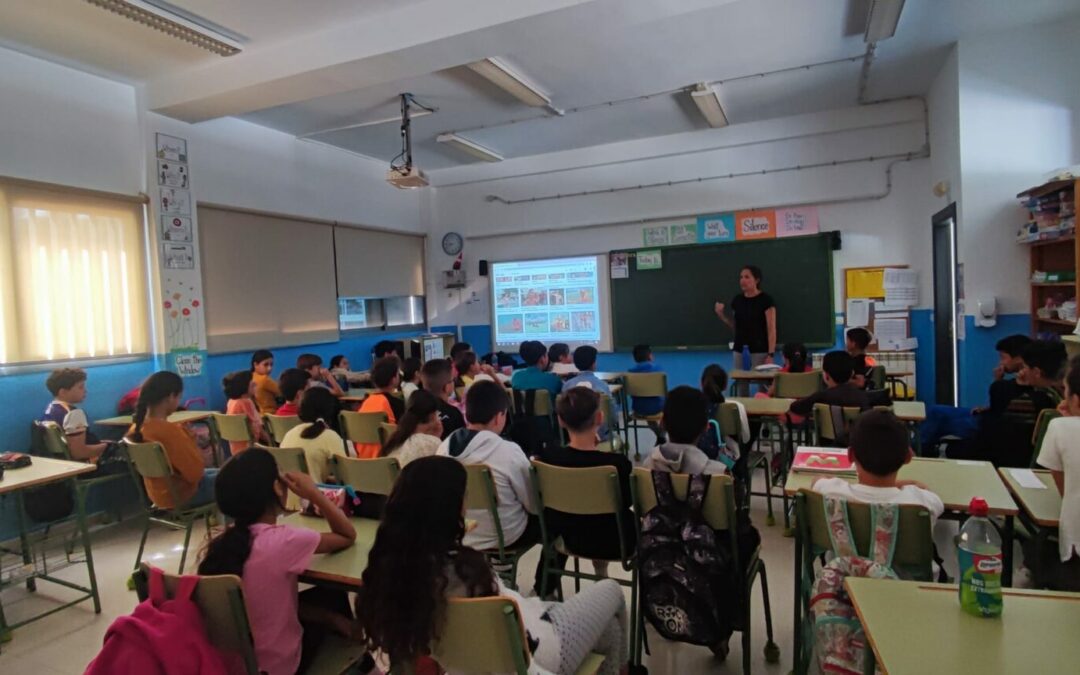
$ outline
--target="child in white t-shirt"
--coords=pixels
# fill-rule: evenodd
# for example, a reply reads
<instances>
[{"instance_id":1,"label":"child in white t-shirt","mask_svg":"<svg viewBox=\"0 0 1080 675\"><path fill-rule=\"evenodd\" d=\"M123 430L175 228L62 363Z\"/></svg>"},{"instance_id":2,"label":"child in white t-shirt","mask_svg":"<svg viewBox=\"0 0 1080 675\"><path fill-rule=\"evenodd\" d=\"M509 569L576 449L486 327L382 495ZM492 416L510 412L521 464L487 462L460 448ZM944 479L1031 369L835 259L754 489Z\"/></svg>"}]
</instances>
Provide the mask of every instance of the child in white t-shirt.
<instances>
[{"instance_id":1,"label":"child in white t-shirt","mask_svg":"<svg viewBox=\"0 0 1080 675\"><path fill-rule=\"evenodd\" d=\"M1048 427L1036 462L1051 471L1062 498L1057 551L1057 558L1051 550L1042 555L1048 585L1056 589L1075 591L1080 590L1080 443L1075 439L1080 438L1080 360L1074 359L1070 364L1065 383L1065 399L1059 408L1065 417L1052 420ZM1059 557L1061 564L1055 564Z\"/></svg>"},{"instance_id":2,"label":"child in white t-shirt","mask_svg":"<svg viewBox=\"0 0 1080 675\"><path fill-rule=\"evenodd\" d=\"M934 524L945 510L941 498L917 481L897 479L898 471L913 458L907 430L890 410L870 410L861 414L850 434L849 455L855 466L858 478L856 484L837 477L817 479L812 488L821 494L835 496L862 503L887 503L920 505L928 510Z\"/></svg>"}]
</instances>

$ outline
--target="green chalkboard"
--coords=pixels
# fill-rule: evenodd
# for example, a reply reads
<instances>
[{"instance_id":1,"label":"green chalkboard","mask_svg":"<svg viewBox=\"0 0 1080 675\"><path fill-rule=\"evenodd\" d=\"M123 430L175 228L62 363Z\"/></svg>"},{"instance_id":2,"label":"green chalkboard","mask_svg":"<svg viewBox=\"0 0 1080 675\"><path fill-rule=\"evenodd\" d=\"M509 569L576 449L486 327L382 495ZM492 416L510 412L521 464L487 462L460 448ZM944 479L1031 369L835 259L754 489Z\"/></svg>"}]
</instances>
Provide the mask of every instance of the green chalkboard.
<instances>
[{"instance_id":1,"label":"green chalkboard","mask_svg":"<svg viewBox=\"0 0 1080 675\"><path fill-rule=\"evenodd\" d=\"M796 340L812 347L830 346L835 343L835 323L832 257L833 232L818 235L757 241L661 248L661 269L637 270L636 250L611 252L629 254L629 277L610 279L614 349L627 351L637 344L648 344L654 349L727 349L733 333L714 313L714 303L718 301L728 304L739 291L738 276L742 266L753 263L763 271L762 289L772 296L777 307L777 344Z\"/></svg>"}]
</instances>

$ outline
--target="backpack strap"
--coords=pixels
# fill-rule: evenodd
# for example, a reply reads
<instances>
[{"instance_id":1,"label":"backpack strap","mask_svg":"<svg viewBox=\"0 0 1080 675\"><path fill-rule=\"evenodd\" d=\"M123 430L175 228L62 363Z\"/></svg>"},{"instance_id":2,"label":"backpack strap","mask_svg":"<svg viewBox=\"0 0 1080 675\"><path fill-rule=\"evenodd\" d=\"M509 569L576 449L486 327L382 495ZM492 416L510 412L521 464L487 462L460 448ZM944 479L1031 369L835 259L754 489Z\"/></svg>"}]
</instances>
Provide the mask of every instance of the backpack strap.
<instances>
[{"instance_id":1,"label":"backpack strap","mask_svg":"<svg viewBox=\"0 0 1080 675\"><path fill-rule=\"evenodd\" d=\"M665 507L669 507L675 504L677 500L674 497L674 492L670 474L664 471L658 471L651 471L652 480L658 506Z\"/></svg>"},{"instance_id":2,"label":"backpack strap","mask_svg":"<svg viewBox=\"0 0 1080 675\"><path fill-rule=\"evenodd\" d=\"M702 510L705 497L707 493L711 478L710 474L697 474L690 476L689 486L687 498L687 504L691 514L699 514Z\"/></svg>"},{"instance_id":3,"label":"backpack strap","mask_svg":"<svg viewBox=\"0 0 1080 675\"><path fill-rule=\"evenodd\" d=\"M872 526L871 539L871 559L875 562L887 567L891 567L895 551L898 528L900 509L899 505L894 503L885 504L870 504Z\"/></svg>"},{"instance_id":4,"label":"backpack strap","mask_svg":"<svg viewBox=\"0 0 1080 675\"><path fill-rule=\"evenodd\" d=\"M849 520L846 501L834 496L824 496L823 501L824 513L833 552L837 557L854 556L859 556L855 543Z\"/></svg>"},{"instance_id":5,"label":"backpack strap","mask_svg":"<svg viewBox=\"0 0 1080 675\"><path fill-rule=\"evenodd\" d=\"M164 574L162 570L156 567L150 566L148 583L149 599L155 607L159 606L164 602L169 600L164 581ZM197 575L184 575L178 578L180 579L172 600L190 601L199 580Z\"/></svg>"}]
</instances>

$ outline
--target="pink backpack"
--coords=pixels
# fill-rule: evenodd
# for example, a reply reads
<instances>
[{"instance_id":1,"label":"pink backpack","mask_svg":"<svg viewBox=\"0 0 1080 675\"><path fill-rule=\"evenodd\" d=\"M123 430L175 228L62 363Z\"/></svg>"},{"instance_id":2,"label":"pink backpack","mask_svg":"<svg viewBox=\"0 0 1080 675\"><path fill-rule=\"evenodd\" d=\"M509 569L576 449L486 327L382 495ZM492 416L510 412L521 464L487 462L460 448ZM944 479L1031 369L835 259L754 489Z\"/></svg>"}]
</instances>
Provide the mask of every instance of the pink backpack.
<instances>
[{"instance_id":1,"label":"pink backpack","mask_svg":"<svg viewBox=\"0 0 1080 675\"><path fill-rule=\"evenodd\" d=\"M168 600L162 570L151 567L149 571L149 598L139 604L131 615L117 618L106 633L102 650L86 669L85 675L227 675L228 671L222 656L210 643L205 630L200 610L191 597L199 580L198 576L184 576L180 578L174 597Z\"/></svg>"}]
</instances>

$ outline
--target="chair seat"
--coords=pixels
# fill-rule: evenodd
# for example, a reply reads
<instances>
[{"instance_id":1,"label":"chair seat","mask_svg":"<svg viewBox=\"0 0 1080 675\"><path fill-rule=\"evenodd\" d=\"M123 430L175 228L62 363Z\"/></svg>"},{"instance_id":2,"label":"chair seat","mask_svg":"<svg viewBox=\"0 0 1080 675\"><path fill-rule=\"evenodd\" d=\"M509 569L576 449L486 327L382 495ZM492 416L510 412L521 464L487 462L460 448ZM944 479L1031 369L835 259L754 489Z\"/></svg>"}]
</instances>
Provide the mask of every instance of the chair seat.
<instances>
[{"instance_id":1,"label":"chair seat","mask_svg":"<svg viewBox=\"0 0 1080 675\"><path fill-rule=\"evenodd\" d=\"M575 672L575 675L595 675L603 664L606 658L603 655L595 653L590 653Z\"/></svg>"},{"instance_id":2,"label":"chair seat","mask_svg":"<svg viewBox=\"0 0 1080 675\"><path fill-rule=\"evenodd\" d=\"M304 673L311 675L338 675L350 671L351 666L361 660L367 651L361 643L349 640L337 634L330 634L321 642L315 657Z\"/></svg>"},{"instance_id":3,"label":"chair seat","mask_svg":"<svg viewBox=\"0 0 1080 675\"><path fill-rule=\"evenodd\" d=\"M630 416L630 420L641 420L655 422L660 422L663 417L663 412L649 415L645 415L634 412L632 412Z\"/></svg>"}]
</instances>

